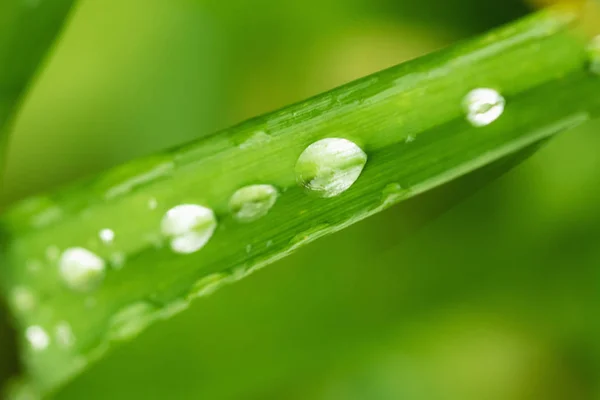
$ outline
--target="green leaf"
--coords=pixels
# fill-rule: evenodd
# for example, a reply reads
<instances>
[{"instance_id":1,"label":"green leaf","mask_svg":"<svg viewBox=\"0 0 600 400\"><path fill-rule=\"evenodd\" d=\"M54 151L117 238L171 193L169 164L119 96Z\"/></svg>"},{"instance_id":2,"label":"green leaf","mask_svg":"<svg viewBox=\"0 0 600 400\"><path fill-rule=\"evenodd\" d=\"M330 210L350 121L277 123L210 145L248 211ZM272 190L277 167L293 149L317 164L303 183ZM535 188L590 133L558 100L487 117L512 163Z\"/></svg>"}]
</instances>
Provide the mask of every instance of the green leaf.
<instances>
[{"instance_id":1,"label":"green leaf","mask_svg":"<svg viewBox=\"0 0 600 400\"><path fill-rule=\"evenodd\" d=\"M18 105L44 57L62 26L72 5L75 0L55 0L51 1L37 0L3 0L0 4L0 167L2 167L8 132L7 126L16 111Z\"/></svg>"},{"instance_id":2,"label":"green leaf","mask_svg":"<svg viewBox=\"0 0 600 400\"><path fill-rule=\"evenodd\" d=\"M184 310L192 299L211 293L220 285L237 280L324 235L328 235L398 203L503 159L512 161L554 135L590 120L600 113L600 79L590 72L586 43L571 31L578 15L565 11L548 11L466 43L393 68L157 156L142 159L53 194L29 199L14 207L2 218L7 266L1 272L3 287L18 323L24 359L32 385L44 393L52 391L100 356L115 343L134 337L149 324ZM500 103L483 105L479 114L466 117L464 98L476 88L494 88L507 101L503 114ZM476 118L497 112L498 120ZM269 185L238 192L249 185Z\"/></svg>"}]
</instances>

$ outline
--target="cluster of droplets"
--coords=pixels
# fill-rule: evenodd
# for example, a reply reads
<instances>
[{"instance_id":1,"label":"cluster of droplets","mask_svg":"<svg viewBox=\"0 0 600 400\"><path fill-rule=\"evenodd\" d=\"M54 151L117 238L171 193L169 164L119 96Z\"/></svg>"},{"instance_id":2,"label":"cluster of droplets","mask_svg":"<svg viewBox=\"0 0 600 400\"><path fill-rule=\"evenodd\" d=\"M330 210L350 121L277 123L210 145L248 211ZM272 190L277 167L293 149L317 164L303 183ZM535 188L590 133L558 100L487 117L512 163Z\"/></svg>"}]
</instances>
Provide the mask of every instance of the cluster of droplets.
<instances>
[{"instance_id":1,"label":"cluster of droplets","mask_svg":"<svg viewBox=\"0 0 600 400\"><path fill-rule=\"evenodd\" d=\"M311 193L324 198L337 196L349 189L359 177L367 161L367 156L361 148L350 140L339 138L328 138L311 143L300 155L295 167L298 184ZM160 234L167 240L172 251L179 254L189 254L197 252L207 244L216 230L218 223L214 211L207 207L197 204L180 204L166 211L160 223ZM124 262L124 253L114 252L106 260L85 247L72 247L62 251L55 247L49 247L46 258L58 264L59 273L64 284L74 291L83 293L92 291L98 287L106 276L107 265L111 265L118 270ZM267 215L277 201L279 194L277 188L269 184L255 184L240 188L232 194L229 200L229 209L233 218L241 223L253 222ZM116 235L112 229L105 228L98 231L98 239L105 246L109 247L113 245ZM32 300L27 292L21 291L15 297L22 308L31 307ZM157 204L154 198L149 204L149 209L156 209Z\"/></svg>"},{"instance_id":2,"label":"cluster of droplets","mask_svg":"<svg viewBox=\"0 0 600 400\"><path fill-rule=\"evenodd\" d=\"M322 198L331 198L340 195L352 187L362 173L367 161L367 155L359 145L345 138L325 138L309 145L299 156L295 165L296 182L309 193ZM216 230L218 222L213 210L200 204L179 204L166 211L160 223L160 234L167 240L172 251L179 254L189 254L197 252L208 243ZM76 292L89 292L99 287L106 275L107 264L119 269L125 261L125 254L116 252L106 260L84 247L72 247L62 251L55 247L50 247L46 255L48 259L56 262L64 285ZM251 223L267 215L277 202L279 195L277 188L269 184L254 184L237 189L229 199L229 210L233 218L240 223ZM463 102L467 120L475 127L488 126L502 115L506 101L495 89L479 88L468 93ZM40 326L34 325L26 328L25 335L31 348L43 351L50 344L51 336ZM35 307L37 300L33 294L24 288L19 287L14 290L13 300L15 307L24 311ZM54 334L57 343L65 347L71 346L75 339L69 325L65 322L56 326ZM113 230L106 228L98 231L98 238L104 246L112 247L116 235ZM393 191L387 198L391 204L402 191L394 186ZM114 329L127 337L129 331L135 332L138 328L129 326L125 329ZM148 204L149 209L155 210L158 206L156 199L151 199ZM414 141L414 136L408 136L406 143ZM249 245L246 250L253 251Z\"/></svg>"},{"instance_id":3,"label":"cluster of droplets","mask_svg":"<svg viewBox=\"0 0 600 400\"><path fill-rule=\"evenodd\" d=\"M55 325L53 330L48 331L43 327L39 325L32 325L26 328L25 333L25 337L31 349L35 351L44 351L50 346L53 340L55 341L60 348L67 349L71 348L75 342L75 336L69 323L65 321L60 321Z\"/></svg>"},{"instance_id":4,"label":"cluster of droplets","mask_svg":"<svg viewBox=\"0 0 600 400\"><path fill-rule=\"evenodd\" d=\"M332 198L345 192L358 180L367 162L367 154L355 143L345 138L326 138L312 143L300 154L295 166L296 182L308 192L321 198ZM216 230L218 223L213 209L197 204L180 204L168 210L163 217L160 226L161 235L168 240L172 251L179 254L188 254L197 252L207 244ZM77 292L89 292L97 288L105 278L107 262L102 258L84 247L72 247L61 252L57 247L51 246L46 251L46 258L57 263L62 280L67 287ZM269 184L255 184L240 188L229 198L229 210L234 219L241 223L253 222L267 215L277 201L279 194L277 188ZM467 93L463 100L462 105L467 120L474 128L487 126L501 117L505 110L506 100L497 90L489 88L477 88ZM138 326L122 322L130 320L129 315L152 314L146 305L138 305L126 310L118 320L114 321L115 337L130 336L142 328L143 323ZM13 290L11 298L13 307L20 312L29 312L37 306L38 299L28 288L19 286ZM33 350L45 350L51 343L51 335L40 325L31 325L25 329L25 337ZM53 337L60 346L69 347L73 345L75 337L68 322L61 322L55 326ZM600 35L593 39L588 47L590 71L600 76ZM398 201L405 193L398 183L387 186L384 192L383 205L388 206ZM239 146L243 149L258 146L270 140L269 135L261 131L250 137L246 143ZM99 241L106 246L111 246L115 239L115 232L108 228L98 231ZM223 279L212 280L212 276L197 289L198 294L208 293L220 284ZM114 268L120 268L126 260L123 253L115 252L107 259ZM33 272L40 270L40 262L32 261L27 264L27 269ZM152 210L158 209L157 199L150 199L147 206ZM411 144L416 138L410 134L404 142ZM307 240L307 235L302 234L299 241ZM252 245L247 245L246 252L252 252ZM148 318L132 318L145 322ZM269 240L267 247L273 244Z\"/></svg>"}]
</instances>

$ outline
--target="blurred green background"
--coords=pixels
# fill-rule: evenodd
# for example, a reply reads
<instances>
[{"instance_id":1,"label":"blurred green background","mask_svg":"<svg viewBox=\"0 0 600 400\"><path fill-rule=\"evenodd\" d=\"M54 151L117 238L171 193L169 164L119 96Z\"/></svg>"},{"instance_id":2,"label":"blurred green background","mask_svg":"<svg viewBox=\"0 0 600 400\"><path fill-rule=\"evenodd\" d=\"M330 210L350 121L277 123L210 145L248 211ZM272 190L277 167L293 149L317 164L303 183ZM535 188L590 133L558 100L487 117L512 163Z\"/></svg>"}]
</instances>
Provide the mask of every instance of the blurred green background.
<instances>
[{"instance_id":1,"label":"blurred green background","mask_svg":"<svg viewBox=\"0 0 600 400\"><path fill-rule=\"evenodd\" d=\"M600 399L600 122L560 136L530 159L493 183L472 182L395 208L312 245L246 279L196 303L186 313L156 325L129 344L123 345L64 389L58 399L273 399L360 400L417 399L448 400ZM159 151L469 37L524 15L531 9L521 0L488 1L472 0L170 0L82 0L19 116L10 151L7 180L2 191L4 204L96 172L132 158ZM476 193L444 213L457 191Z\"/></svg>"}]
</instances>

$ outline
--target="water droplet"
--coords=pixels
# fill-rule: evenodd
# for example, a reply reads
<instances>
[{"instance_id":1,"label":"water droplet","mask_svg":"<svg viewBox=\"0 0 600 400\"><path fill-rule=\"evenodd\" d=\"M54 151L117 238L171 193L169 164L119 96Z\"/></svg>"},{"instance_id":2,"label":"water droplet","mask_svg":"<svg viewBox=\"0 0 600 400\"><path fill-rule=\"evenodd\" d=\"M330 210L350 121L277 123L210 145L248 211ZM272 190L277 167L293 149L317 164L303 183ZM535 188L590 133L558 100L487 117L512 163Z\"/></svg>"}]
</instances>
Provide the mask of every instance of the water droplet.
<instances>
[{"instance_id":1,"label":"water droplet","mask_svg":"<svg viewBox=\"0 0 600 400\"><path fill-rule=\"evenodd\" d=\"M168 319L182 312L188 308L190 304L189 300L185 299L178 299L165 305L159 310L157 312L157 318L164 319L162 320Z\"/></svg>"},{"instance_id":2,"label":"water droplet","mask_svg":"<svg viewBox=\"0 0 600 400\"><path fill-rule=\"evenodd\" d=\"M148 207L150 210L154 210L158 207L158 203L157 199L153 198L150 198L148 202Z\"/></svg>"},{"instance_id":3,"label":"water droplet","mask_svg":"<svg viewBox=\"0 0 600 400\"><path fill-rule=\"evenodd\" d=\"M63 321L58 323L55 329L55 335L57 343L61 346L65 348L69 348L73 345L75 341L75 337L71 327L67 322Z\"/></svg>"},{"instance_id":4,"label":"water droplet","mask_svg":"<svg viewBox=\"0 0 600 400\"><path fill-rule=\"evenodd\" d=\"M132 338L136 336L157 318L155 307L146 302L139 302L128 306L119 311L112 317L109 329L109 335L112 340L124 340Z\"/></svg>"},{"instance_id":5,"label":"water droplet","mask_svg":"<svg viewBox=\"0 0 600 400\"><path fill-rule=\"evenodd\" d=\"M386 209L394 205L399 202L406 197L409 191L403 188L399 183L393 183L388 185L383 189L382 194L382 208Z\"/></svg>"},{"instance_id":6,"label":"water droplet","mask_svg":"<svg viewBox=\"0 0 600 400\"><path fill-rule=\"evenodd\" d=\"M252 185L244 187L236 191L232 196L229 202L229 207L234 217L241 222L252 222L266 215L276 202L278 195L277 189L271 185L262 184L260 185Z\"/></svg>"},{"instance_id":7,"label":"water droplet","mask_svg":"<svg viewBox=\"0 0 600 400\"><path fill-rule=\"evenodd\" d=\"M296 164L296 174L298 183L311 192L321 197L328 198L339 195L350 188L359 177L367 161L367 156L360 147L347 139L333 138L328 138L316 142L307 147L300 156Z\"/></svg>"},{"instance_id":8,"label":"water droplet","mask_svg":"<svg viewBox=\"0 0 600 400\"><path fill-rule=\"evenodd\" d=\"M212 210L203 206L188 204L176 206L168 211L163 218L161 225L161 232L166 236L171 238L170 245L172 250L177 253L187 254L195 252L203 248L212 236L216 228L217 224L216 218Z\"/></svg>"},{"instance_id":9,"label":"water droplet","mask_svg":"<svg viewBox=\"0 0 600 400\"><path fill-rule=\"evenodd\" d=\"M99 237L102 242L107 245L109 245L113 243L115 235L114 231L110 229L104 229L99 232Z\"/></svg>"},{"instance_id":10,"label":"water droplet","mask_svg":"<svg viewBox=\"0 0 600 400\"><path fill-rule=\"evenodd\" d=\"M59 262L59 268L62 278L69 288L74 290L83 292L95 289L101 282L104 278L105 274L105 264L104 260L88 250L83 248L69 248L63 252Z\"/></svg>"},{"instance_id":11,"label":"water droplet","mask_svg":"<svg viewBox=\"0 0 600 400\"><path fill-rule=\"evenodd\" d=\"M109 259L111 267L115 269L121 269L124 265L126 260L126 256L124 253L120 252L115 252L110 255Z\"/></svg>"},{"instance_id":12,"label":"water droplet","mask_svg":"<svg viewBox=\"0 0 600 400\"><path fill-rule=\"evenodd\" d=\"M289 242L290 246L290 250L295 250L300 247L304 245L312 242L326 235L330 227L326 224L319 224L301 233L294 236Z\"/></svg>"},{"instance_id":13,"label":"water droplet","mask_svg":"<svg viewBox=\"0 0 600 400\"><path fill-rule=\"evenodd\" d=\"M268 240L266 243L266 247L269 247L273 245L273 240Z\"/></svg>"},{"instance_id":14,"label":"water droplet","mask_svg":"<svg viewBox=\"0 0 600 400\"><path fill-rule=\"evenodd\" d=\"M415 141L416 140L415 136L411 135L408 135L405 140L405 143L411 143Z\"/></svg>"},{"instance_id":15,"label":"water droplet","mask_svg":"<svg viewBox=\"0 0 600 400\"><path fill-rule=\"evenodd\" d=\"M505 106L505 99L500 93L493 89L485 88L479 88L468 93L463 102L463 107L467 115L467 119L474 127L481 127L489 125L496 120L503 114Z\"/></svg>"},{"instance_id":16,"label":"water droplet","mask_svg":"<svg viewBox=\"0 0 600 400\"><path fill-rule=\"evenodd\" d=\"M25 332L25 336L29 343L32 348L37 351L43 351L48 347L50 343L50 339L48 335L44 329L40 326L34 325L27 328Z\"/></svg>"},{"instance_id":17,"label":"water droplet","mask_svg":"<svg viewBox=\"0 0 600 400\"><path fill-rule=\"evenodd\" d=\"M18 286L13 289L11 293L11 303L14 308L19 311L24 312L30 311L34 309L37 303L35 295L26 287L22 286Z\"/></svg>"},{"instance_id":18,"label":"water droplet","mask_svg":"<svg viewBox=\"0 0 600 400\"><path fill-rule=\"evenodd\" d=\"M239 146L241 149L245 149L253 147L257 147L262 146L267 143L271 140L271 136L264 131L258 131L253 133Z\"/></svg>"},{"instance_id":19,"label":"water droplet","mask_svg":"<svg viewBox=\"0 0 600 400\"><path fill-rule=\"evenodd\" d=\"M252 245L251 244L247 244L245 250L246 248L246 253L251 253L252 249Z\"/></svg>"},{"instance_id":20,"label":"water droplet","mask_svg":"<svg viewBox=\"0 0 600 400\"><path fill-rule=\"evenodd\" d=\"M202 278L194 284L187 298L190 300L201 297L209 295L213 293L222 286L227 283L230 279L229 275L222 273L216 273L209 275Z\"/></svg>"},{"instance_id":21,"label":"water droplet","mask_svg":"<svg viewBox=\"0 0 600 400\"><path fill-rule=\"evenodd\" d=\"M600 75L600 34L593 39L588 47L588 52L590 60L590 70L595 74Z\"/></svg>"}]
</instances>

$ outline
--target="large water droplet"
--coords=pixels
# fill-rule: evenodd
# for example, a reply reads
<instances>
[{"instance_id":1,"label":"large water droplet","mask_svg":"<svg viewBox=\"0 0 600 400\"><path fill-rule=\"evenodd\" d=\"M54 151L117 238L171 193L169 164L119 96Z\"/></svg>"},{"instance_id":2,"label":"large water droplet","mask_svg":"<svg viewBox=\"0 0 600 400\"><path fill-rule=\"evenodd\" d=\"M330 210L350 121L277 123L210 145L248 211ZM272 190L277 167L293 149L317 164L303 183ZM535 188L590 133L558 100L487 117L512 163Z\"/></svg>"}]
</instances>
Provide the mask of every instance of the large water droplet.
<instances>
[{"instance_id":1,"label":"large water droplet","mask_svg":"<svg viewBox=\"0 0 600 400\"><path fill-rule=\"evenodd\" d=\"M306 148L297 161L295 170L298 183L311 192L321 197L328 198L339 195L350 188L359 177L367 161L367 156L360 147L347 139L335 138L328 138L315 142Z\"/></svg>"},{"instance_id":2,"label":"large water droplet","mask_svg":"<svg viewBox=\"0 0 600 400\"><path fill-rule=\"evenodd\" d=\"M64 251L59 261L59 269L63 280L67 286L74 290L84 292L95 289L104 279L106 266L104 260L99 257L95 254L88 250L83 248L70 248Z\"/></svg>"},{"instance_id":3,"label":"large water droplet","mask_svg":"<svg viewBox=\"0 0 600 400\"><path fill-rule=\"evenodd\" d=\"M37 351L43 351L48 347L50 343L50 339L46 331L40 326L34 325L27 328L25 332L25 336L29 343L32 348Z\"/></svg>"},{"instance_id":4,"label":"large water droplet","mask_svg":"<svg viewBox=\"0 0 600 400\"><path fill-rule=\"evenodd\" d=\"M467 119L474 127L481 127L489 125L496 120L503 114L505 106L505 99L500 93L493 89L485 88L479 88L468 93L463 102L463 107L467 115Z\"/></svg>"},{"instance_id":5,"label":"large water droplet","mask_svg":"<svg viewBox=\"0 0 600 400\"><path fill-rule=\"evenodd\" d=\"M185 205L179 205L169 210L163 218L161 225L161 232L171 239L170 244L172 250L177 253L187 254L195 252L203 248L212 236L216 228L217 224L216 217L211 209L197 205L187 204Z\"/></svg>"},{"instance_id":6,"label":"large water droplet","mask_svg":"<svg viewBox=\"0 0 600 400\"><path fill-rule=\"evenodd\" d=\"M590 70L594 73L600 75L600 34L593 39L588 47L588 51L590 60Z\"/></svg>"},{"instance_id":7,"label":"large water droplet","mask_svg":"<svg viewBox=\"0 0 600 400\"><path fill-rule=\"evenodd\" d=\"M230 210L235 218L241 222L249 222L254 221L266 215L276 202L278 195L277 189L271 185L264 185L253 185L244 187L236 191L232 196L229 203Z\"/></svg>"}]
</instances>

